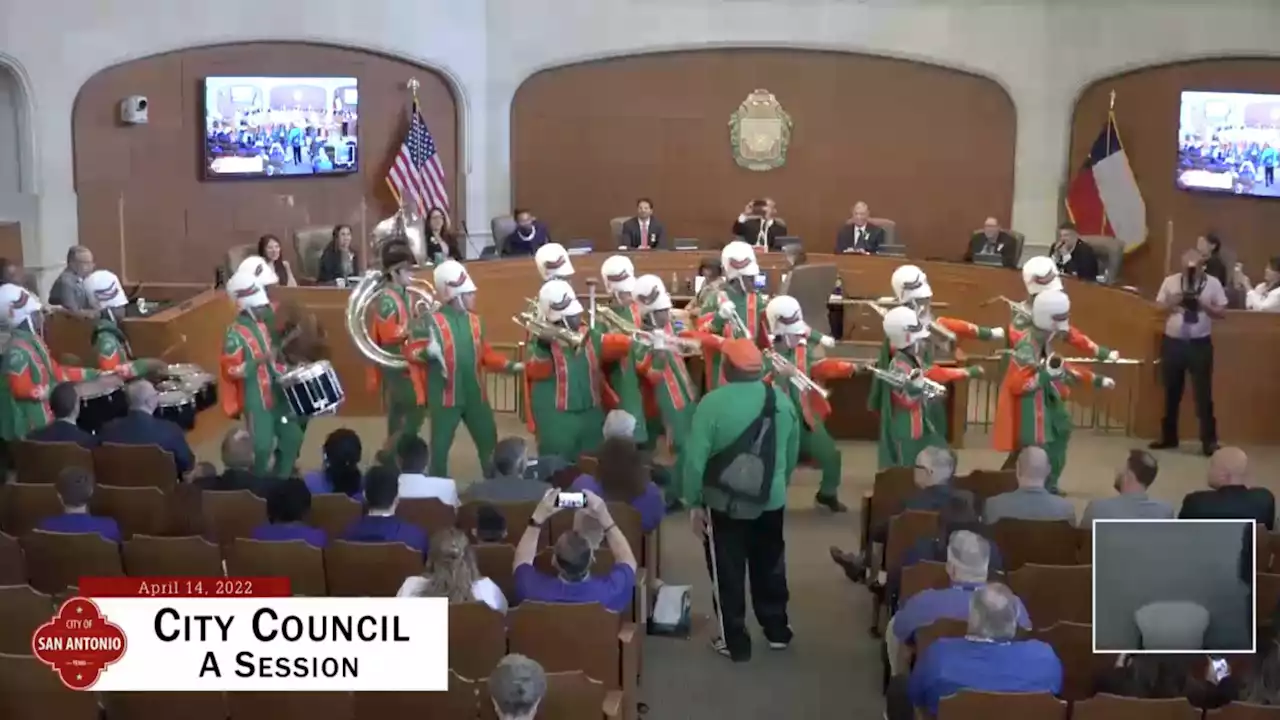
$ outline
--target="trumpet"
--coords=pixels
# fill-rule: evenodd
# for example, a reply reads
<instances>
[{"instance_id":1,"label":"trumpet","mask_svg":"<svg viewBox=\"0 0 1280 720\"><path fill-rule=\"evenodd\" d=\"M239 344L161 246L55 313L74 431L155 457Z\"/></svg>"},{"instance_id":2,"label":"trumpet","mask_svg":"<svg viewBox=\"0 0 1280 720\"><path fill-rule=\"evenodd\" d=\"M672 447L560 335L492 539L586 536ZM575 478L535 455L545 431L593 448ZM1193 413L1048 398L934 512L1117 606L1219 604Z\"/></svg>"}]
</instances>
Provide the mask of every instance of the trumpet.
<instances>
[{"instance_id":1,"label":"trumpet","mask_svg":"<svg viewBox=\"0 0 1280 720\"><path fill-rule=\"evenodd\" d=\"M990 299L982 303L983 306L1002 301L1007 304L1010 310L1016 318L1024 320L1030 320L1032 316L1030 307L1025 303L1014 300L1006 296L1001 295Z\"/></svg>"},{"instance_id":2,"label":"trumpet","mask_svg":"<svg viewBox=\"0 0 1280 720\"><path fill-rule=\"evenodd\" d=\"M598 318L614 332L629 336L634 343L649 346L653 346L658 341L681 356L689 357L701 354L701 342L669 334L659 330L641 330L628 320L609 307L599 307L597 310Z\"/></svg>"},{"instance_id":3,"label":"trumpet","mask_svg":"<svg viewBox=\"0 0 1280 720\"><path fill-rule=\"evenodd\" d=\"M885 317L892 306L885 303L879 300L869 300L861 299L859 300L852 300L853 304L869 307L877 313L881 318Z\"/></svg>"},{"instance_id":4,"label":"trumpet","mask_svg":"<svg viewBox=\"0 0 1280 720\"><path fill-rule=\"evenodd\" d=\"M770 349L765 351L764 354L771 364L775 372L787 377L794 386L803 392L813 392L825 399L829 397L829 391L821 386L800 370L791 362L775 351Z\"/></svg>"},{"instance_id":5,"label":"trumpet","mask_svg":"<svg viewBox=\"0 0 1280 720\"><path fill-rule=\"evenodd\" d=\"M927 325L932 335L949 345L954 346L958 339L956 334L950 329L933 319L929 319ZM883 319L894 305L886 299L877 300L855 300L855 304L861 305L871 308Z\"/></svg>"},{"instance_id":6,"label":"trumpet","mask_svg":"<svg viewBox=\"0 0 1280 720\"><path fill-rule=\"evenodd\" d=\"M513 322L535 337L546 339L576 350L583 343L583 338L580 334L562 326L548 322L536 314L529 312L523 312L511 318Z\"/></svg>"},{"instance_id":7,"label":"trumpet","mask_svg":"<svg viewBox=\"0 0 1280 720\"><path fill-rule=\"evenodd\" d=\"M879 380L896 389L918 388L927 400L937 400L945 397L947 391L946 386L924 377L920 370L916 370L908 374L883 369L869 363L858 366L863 370L869 371Z\"/></svg>"}]
</instances>

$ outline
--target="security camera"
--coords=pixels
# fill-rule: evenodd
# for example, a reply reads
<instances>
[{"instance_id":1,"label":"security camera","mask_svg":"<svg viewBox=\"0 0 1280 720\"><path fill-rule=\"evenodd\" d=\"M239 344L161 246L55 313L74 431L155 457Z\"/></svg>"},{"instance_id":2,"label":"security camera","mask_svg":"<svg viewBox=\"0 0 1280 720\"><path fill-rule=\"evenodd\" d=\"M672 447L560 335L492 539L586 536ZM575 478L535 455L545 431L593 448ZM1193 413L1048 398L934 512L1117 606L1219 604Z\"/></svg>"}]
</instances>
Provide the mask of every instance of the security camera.
<instances>
[{"instance_id":1,"label":"security camera","mask_svg":"<svg viewBox=\"0 0 1280 720\"><path fill-rule=\"evenodd\" d=\"M131 96L122 100L120 104L120 118L123 123L128 124L146 124L148 121L148 108L149 104L146 96Z\"/></svg>"}]
</instances>

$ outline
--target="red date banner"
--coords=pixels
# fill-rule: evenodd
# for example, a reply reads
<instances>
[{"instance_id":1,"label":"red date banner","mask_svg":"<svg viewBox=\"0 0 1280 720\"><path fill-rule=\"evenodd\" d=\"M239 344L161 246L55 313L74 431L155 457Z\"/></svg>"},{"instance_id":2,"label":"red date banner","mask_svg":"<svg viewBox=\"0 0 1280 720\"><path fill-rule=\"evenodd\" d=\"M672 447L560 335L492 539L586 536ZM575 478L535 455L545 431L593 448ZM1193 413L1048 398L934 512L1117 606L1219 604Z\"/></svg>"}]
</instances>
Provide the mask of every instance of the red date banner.
<instances>
[{"instance_id":1,"label":"red date banner","mask_svg":"<svg viewBox=\"0 0 1280 720\"><path fill-rule=\"evenodd\" d=\"M275 598L291 596L289 579L284 577L206 577L88 577L80 578L78 587L80 596L94 598L120 598L139 597L162 598Z\"/></svg>"}]
</instances>

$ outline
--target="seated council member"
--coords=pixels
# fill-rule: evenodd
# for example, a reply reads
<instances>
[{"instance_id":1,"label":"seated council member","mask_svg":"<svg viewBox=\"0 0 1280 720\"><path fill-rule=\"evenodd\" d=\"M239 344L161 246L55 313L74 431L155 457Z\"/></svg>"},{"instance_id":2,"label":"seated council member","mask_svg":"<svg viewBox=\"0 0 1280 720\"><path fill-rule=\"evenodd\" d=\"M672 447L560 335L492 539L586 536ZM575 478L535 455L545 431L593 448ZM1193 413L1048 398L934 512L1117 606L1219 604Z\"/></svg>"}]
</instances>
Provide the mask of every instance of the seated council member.
<instances>
[{"instance_id":1,"label":"seated council member","mask_svg":"<svg viewBox=\"0 0 1280 720\"><path fill-rule=\"evenodd\" d=\"M884 229L869 222L870 213L867 203L860 201L853 206L850 218L838 233L836 243L836 252L843 254L876 254L885 242L886 236Z\"/></svg>"},{"instance_id":2,"label":"seated council member","mask_svg":"<svg viewBox=\"0 0 1280 720\"><path fill-rule=\"evenodd\" d=\"M533 256L540 247L552 241L548 230L545 225L536 219L530 210L519 208L514 211L513 216L516 222L516 227L513 232L501 241L500 255L504 257Z\"/></svg>"},{"instance_id":3,"label":"seated council member","mask_svg":"<svg viewBox=\"0 0 1280 720\"><path fill-rule=\"evenodd\" d=\"M777 239L788 235L786 224L776 219L776 205L772 199L764 198L753 201L747 205L743 212L735 221L732 228L733 235L741 238L759 250L780 250Z\"/></svg>"},{"instance_id":4,"label":"seated council member","mask_svg":"<svg viewBox=\"0 0 1280 720\"><path fill-rule=\"evenodd\" d=\"M1017 246L1016 239L1009 233L1003 230L995 217L988 217L984 223L983 230L972 235L963 261L972 263L978 254L992 254L1000 256L1004 267L1009 268L1014 268L1018 267Z\"/></svg>"},{"instance_id":5,"label":"seated council member","mask_svg":"<svg viewBox=\"0 0 1280 720\"><path fill-rule=\"evenodd\" d=\"M621 231L621 245L637 250L652 249L659 249L666 236L665 228L653 215L654 209L653 202L648 198L641 198L637 201L636 216L624 221Z\"/></svg>"},{"instance_id":6,"label":"seated council member","mask_svg":"<svg viewBox=\"0 0 1280 720\"><path fill-rule=\"evenodd\" d=\"M333 228L332 238L323 251L320 258L317 282L322 283L332 283L362 274L358 259L354 250L352 230L349 225L338 225Z\"/></svg>"}]
</instances>

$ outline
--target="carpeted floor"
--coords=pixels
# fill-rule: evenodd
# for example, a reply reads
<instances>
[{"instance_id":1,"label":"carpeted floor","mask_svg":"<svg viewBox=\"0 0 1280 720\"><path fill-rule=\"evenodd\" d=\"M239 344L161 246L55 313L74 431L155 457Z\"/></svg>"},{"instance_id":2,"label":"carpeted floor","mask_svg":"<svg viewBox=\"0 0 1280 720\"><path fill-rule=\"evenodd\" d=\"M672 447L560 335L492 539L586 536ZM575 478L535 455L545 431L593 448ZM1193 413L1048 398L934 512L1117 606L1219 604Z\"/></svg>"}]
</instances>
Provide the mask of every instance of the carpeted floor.
<instances>
[{"instance_id":1,"label":"carpeted floor","mask_svg":"<svg viewBox=\"0 0 1280 720\"><path fill-rule=\"evenodd\" d=\"M881 718L879 645L866 634L871 604L864 588L850 583L830 561L827 550L830 545L850 547L856 542L857 513L836 515L812 507L818 479L816 471L803 470L793 480L787 517L788 571L795 642L789 650L770 653L760 640L750 664L734 665L707 648L709 621L700 621L701 631L690 641L648 637L644 651L645 674L642 695L651 708L648 717L669 720L689 718ZM1062 486L1081 509L1089 499L1110 495L1115 472L1137 439L1079 432L1074 442ZM668 518L663 529L665 582L693 585L695 615L705 616L711 611L702 553L683 514ZM1207 461L1188 443L1181 452L1159 452L1160 472L1151 494L1176 503L1185 493L1203 487ZM365 440L368 459L386 435L381 418L335 418L315 421L309 430L302 462L304 469L318 466L323 436L339 426L353 427ZM856 510L859 496L870 490L875 470L875 449L870 443L840 443L844 459L843 501ZM999 468L1003 455L988 449L986 436L974 434L960 453L960 474L975 468ZM462 431L451 455L452 473L463 487L478 476L478 466L470 440ZM1272 471L1280 462L1280 448L1247 448L1257 484L1271 486ZM217 461L219 439L210 427L196 450L202 460ZM500 432L523 435L523 428L513 415L499 415Z\"/></svg>"}]
</instances>

